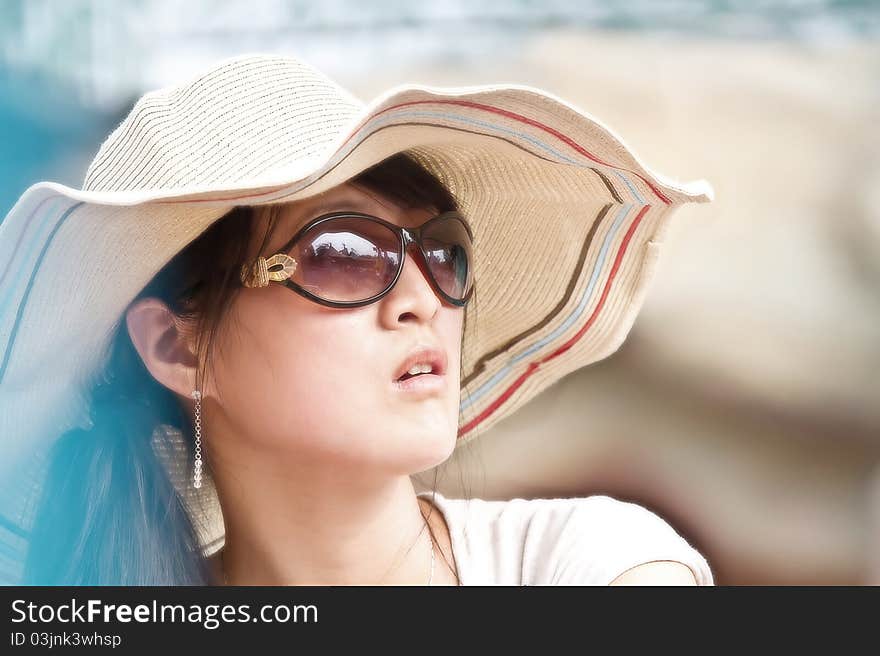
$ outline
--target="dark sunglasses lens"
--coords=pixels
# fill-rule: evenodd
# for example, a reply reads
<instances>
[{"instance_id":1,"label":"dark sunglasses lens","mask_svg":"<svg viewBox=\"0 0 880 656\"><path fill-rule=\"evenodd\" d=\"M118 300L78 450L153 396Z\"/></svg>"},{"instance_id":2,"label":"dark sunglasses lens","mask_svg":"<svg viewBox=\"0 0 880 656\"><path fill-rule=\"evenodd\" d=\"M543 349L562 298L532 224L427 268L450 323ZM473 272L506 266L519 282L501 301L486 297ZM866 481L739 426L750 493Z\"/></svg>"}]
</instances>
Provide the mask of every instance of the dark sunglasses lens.
<instances>
[{"instance_id":1,"label":"dark sunglasses lens","mask_svg":"<svg viewBox=\"0 0 880 656\"><path fill-rule=\"evenodd\" d=\"M470 292L473 282L473 252L471 239L462 221L455 218L446 218L437 220L427 226L422 238L422 242L429 267L438 285L449 296L457 300L464 300Z\"/></svg>"},{"instance_id":2,"label":"dark sunglasses lens","mask_svg":"<svg viewBox=\"0 0 880 656\"><path fill-rule=\"evenodd\" d=\"M378 222L356 217L339 217L320 223L310 229L297 240L290 255L300 263L291 279L308 292L329 301L350 302L366 300L382 292L393 280L399 261L399 242L396 233Z\"/></svg>"}]
</instances>

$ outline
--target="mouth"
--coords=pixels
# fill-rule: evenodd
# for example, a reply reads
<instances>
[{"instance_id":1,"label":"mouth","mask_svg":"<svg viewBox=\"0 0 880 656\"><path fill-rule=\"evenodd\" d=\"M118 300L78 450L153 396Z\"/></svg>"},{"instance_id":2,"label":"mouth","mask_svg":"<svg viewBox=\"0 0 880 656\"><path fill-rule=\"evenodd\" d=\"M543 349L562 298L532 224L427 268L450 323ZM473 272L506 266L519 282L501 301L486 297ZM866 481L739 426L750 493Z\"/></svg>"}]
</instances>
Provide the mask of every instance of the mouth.
<instances>
[{"instance_id":1,"label":"mouth","mask_svg":"<svg viewBox=\"0 0 880 656\"><path fill-rule=\"evenodd\" d=\"M423 345L415 347L398 366L393 374L392 381L399 382L422 376L445 376L447 365L447 357L445 351L436 347Z\"/></svg>"},{"instance_id":2,"label":"mouth","mask_svg":"<svg viewBox=\"0 0 880 656\"><path fill-rule=\"evenodd\" d=\"M436 393L446 388L446 376L447 360L445 352L441 349L429 346L418 346L400 363L393 375L392 382L395 388L400 391L416 393Z\"/></svg>"},{"instance_id":3,"label":"mouth","mask_svg":"<svg viewBox=\"0 0 880 656\"><path fill-rule=\"evenodd\" d=\"M439 394L445 391L446 387L446 376L441 374L422 373L417 375L405 376L400 379L393 381L394 388L398 391L404 393L411 398L422 398Z\"/></svg>"},{"instance_id":4,"label":"mouth","mask_svg":"<svg viewBox=\"0 0 880 656\"><path fill-rule=\"evenodd\" d=\"M412 373L408 372L397 378L394 382L401 382L412 379L420 377L432 377L442 376L442 373L435 373L433 370L429 372L424 372Z\"/></svg>"}]
</instances>

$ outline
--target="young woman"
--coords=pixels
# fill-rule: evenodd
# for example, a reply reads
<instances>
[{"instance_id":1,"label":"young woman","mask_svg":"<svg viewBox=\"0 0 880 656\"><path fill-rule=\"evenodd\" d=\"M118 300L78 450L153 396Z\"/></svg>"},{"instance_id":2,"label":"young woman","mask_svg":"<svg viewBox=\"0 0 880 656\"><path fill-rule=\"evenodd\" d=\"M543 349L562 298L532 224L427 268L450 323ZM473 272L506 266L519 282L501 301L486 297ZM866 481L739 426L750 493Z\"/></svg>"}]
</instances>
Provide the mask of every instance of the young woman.
<instances>
[{"instance_id":1,"label":"young woman","mask_svg":"<svg viewBox=\"0 0 880 656\"><path fill-rule=\"evenodd\" d=\"M675 185L644 168L609 129L542 91L513 86L455 89L397 88L365 106L314 68L292 57L247 56L224 61L188 84L146 94L96 154L81 191L47 183L30 188L6 219L0 237L6 261L0 294L9 289L16 312L4 312L5 355L0 370L0 401L8 443L2 482L3 540L12 554L4 569L24 584L231 585L713 583L709 563L664 521L641 506L604 497L491 501L415 491L411 476L442 464L461 445L512 412L567 372L613 352L627 331L644 291L663 221L679 203L710 199L708 184ZM43 383L34 375L51 363L56 382ZM13 243L42 253L32 262Z\"/></svg>"}]
</instances>

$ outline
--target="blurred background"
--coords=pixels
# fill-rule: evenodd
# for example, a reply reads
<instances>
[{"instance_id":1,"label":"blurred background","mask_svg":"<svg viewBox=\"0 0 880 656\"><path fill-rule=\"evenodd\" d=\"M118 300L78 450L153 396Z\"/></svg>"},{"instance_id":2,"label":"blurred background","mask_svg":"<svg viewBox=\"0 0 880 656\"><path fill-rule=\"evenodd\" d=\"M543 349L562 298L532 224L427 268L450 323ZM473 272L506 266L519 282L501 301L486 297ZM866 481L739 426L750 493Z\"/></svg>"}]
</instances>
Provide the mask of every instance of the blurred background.
<instances>
[{"instance_id":1,"label":"blurred background","mask_svg":"<svg viewBox=\"0 0 880 656\"><path fill-rule=\"evenodd\" d=\"M874 0L778 2L756 0L510 1L357 2L353 0L219 2L215 0L0 0L0 217L29 184L49 179L80 188L89 160L143 92L195 76L217 59L245 52L279 52L303 57L365 100L404 81L449 86L505 82L537 86L561 96L616 130L650 168L681 181L706 177L716 190L716 202L677 210L643 312L620 350L606 360L568 375L441 467L440 492L501 499L606 494L641 504L659 513L708 558L718 584L880 584L880 130L880 4ZM433 471L415 477L418 488L432 487Z\"/></svg>"}]
</instances>

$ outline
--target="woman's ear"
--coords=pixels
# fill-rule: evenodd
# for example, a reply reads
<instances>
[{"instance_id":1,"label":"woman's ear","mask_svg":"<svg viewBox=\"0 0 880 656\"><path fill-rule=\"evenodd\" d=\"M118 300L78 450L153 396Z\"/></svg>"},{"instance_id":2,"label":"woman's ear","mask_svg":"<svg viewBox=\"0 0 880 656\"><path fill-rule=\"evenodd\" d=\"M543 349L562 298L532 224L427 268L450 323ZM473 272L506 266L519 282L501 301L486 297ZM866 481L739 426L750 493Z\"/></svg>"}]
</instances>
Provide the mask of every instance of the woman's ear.
<instances>
[{"instance_id":1,"label":"woman's ear","mask_svg":"<svg viewBox=\"0 0 880 656\"><path fill-rule=\"evenodd\" d=\"M195 387L197 359L194 354L192 338L181 329L183 325L165 303L155 298L146 298L137 301L126 311L127 328L132 342L151 375L163 386L188 398Z\"/></svg>"}]
</instances>

